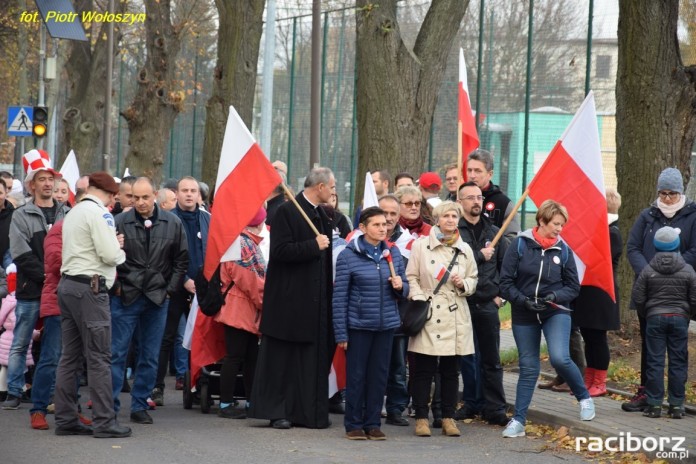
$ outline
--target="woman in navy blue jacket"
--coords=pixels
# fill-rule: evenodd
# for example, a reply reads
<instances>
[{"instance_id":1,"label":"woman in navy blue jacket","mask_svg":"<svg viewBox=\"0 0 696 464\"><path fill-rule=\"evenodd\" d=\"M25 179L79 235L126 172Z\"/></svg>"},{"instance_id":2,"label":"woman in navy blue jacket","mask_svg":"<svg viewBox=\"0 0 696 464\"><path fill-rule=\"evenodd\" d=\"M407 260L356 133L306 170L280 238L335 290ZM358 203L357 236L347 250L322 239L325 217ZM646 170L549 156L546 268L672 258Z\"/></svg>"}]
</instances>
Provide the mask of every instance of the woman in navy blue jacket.
<instances>
[{"instance_id":1,"label":"woman in navy blue jacket","mask_svg":"<svg viewBox=\"0 0 696 464\"><path fill-rule=\"evenodd\" d=\"M394 331L400 324L397 301L408 296L408 285L405 275L405 266L397 247L389 249L385 240L387 231L385 214L380 208L371 207L361 211L359 229L364 234L350 242L337 258L335 284L333 296L333 319L335 338L338 345L346 350L346 370L347 378L344 423L347 438L353 440L383 440L387 437L381 431L381 411L387 380ZM384 250L389 250L397 276L392 277Z\"/></svg>"},{"instance_id":2,"label":"woman in navy blue jacket","mask_svg":"<svg viewBox=\"0 0 696 464\"><path fill-rule=\"evenodd\" d=\"M511 243L504 257L500 277L501 295L512 303L512 330L518 348L520 373L516 393L515 414L503 432L503 437L520 437L525 435L524 427L528 408L530 404L540 369L540 337L543 330L551 363L558 373L563 376L576 398L580 403L580 419L591 420L595 417L594 405L578 368L572 361L569 354L569 342L571 323L569 305L579 294L580 287L577 270L572 252L560 238L561 231L568 218L567 209L562 205L552 200L546 200L541 205L536 214L537 227L521 232Z\"/></svg>"}]
</instances>

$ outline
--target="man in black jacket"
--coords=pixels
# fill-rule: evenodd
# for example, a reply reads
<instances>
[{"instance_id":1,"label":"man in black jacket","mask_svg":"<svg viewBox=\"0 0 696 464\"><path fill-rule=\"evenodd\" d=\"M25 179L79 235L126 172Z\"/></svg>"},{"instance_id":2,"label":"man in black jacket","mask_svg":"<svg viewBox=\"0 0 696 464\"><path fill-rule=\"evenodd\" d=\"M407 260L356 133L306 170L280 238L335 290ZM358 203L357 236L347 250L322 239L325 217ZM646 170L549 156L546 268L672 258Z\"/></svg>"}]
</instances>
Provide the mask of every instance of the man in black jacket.
<instances>
[{"instance_id":1,"label":"man in black jacket","mask_svg":"<svg viewBox=\"0 0 696 464\"><path fill-rule=\"evenodd\" d=\"M303 191L296 196L297 202L320 234L315 234L293 202L286 202L278 207L271 229L270 256L265 282L263 308L260 329L262 336L249 413L249 417L271 420L271 426L277 429L287 429L296 424L312 428L325 428L329 426L328 375L335 348L332 319L332 256L331 243L333 224L319 204L328 202L335 189L335 178L329 168L313 168L306 178Z\"/></svg>"},{"instance_id":2,"label":"man in black jacket","mask_svg":"<svg viewBox=\"0 0 696 464\"><path fill-rule=\"evenodd\" d=\"M466 165L467 173L467 179L473 182L481 189L483 197L483 215L489 218L496 227L501 228L504 222L512 212L514 204L497 185L493 184L492 179L494 171L494 159L491 153L482 149L477 149L468 156ZM511 239L515 237L520 230L520 223L516 215L511 221L504 232L506 237Z\"/></svg>"},{"instance_id":3,"label":"man in black jacket","mask_svg":"<svg viewBox=\"0 0 696 464\"><path fill-rule=\"evenodd\" d=\"M170 295L181 291L183 280L188 268L188 247L186 234L179 218L155 205L156 189L151 179L142 176L132 186L134 208L116 217L116 230L124 236L124 249L127 260L117 268L118 278L111 301L112 331L112 377L115 412L120 410L119 392L121 392L129 343L134 334L138 348L136 367L137 374L131 392L131 422L150 424L152 419L147 412L147 400L154 386L157 372L159 354L167 317Z\"/></svg>"},{"instance_id":4,"label":"man in black jacket","mask_svg":"<svg viewBox=\"0 0 696 464\"><path fill-rule=\"evenodd\" d=\"M462 240L470 246L474 252L478 268L479 281L475 293L467 299L471 315L476 349L475 355L462 356L462 374L464 382L464 405L457 413L457 420L472 418L479 413L491 424L503 426L507 424L505 393L503 387L503 372L499 357L500 334L499 308L502 304L499 294L499 272L506 246L505 237L493 248L491 242L499 230L482 212L483 195L481 189L473 182L467 182L459 188L459 200L464 212L458 226Z\"/></svg>"}]
</instances>

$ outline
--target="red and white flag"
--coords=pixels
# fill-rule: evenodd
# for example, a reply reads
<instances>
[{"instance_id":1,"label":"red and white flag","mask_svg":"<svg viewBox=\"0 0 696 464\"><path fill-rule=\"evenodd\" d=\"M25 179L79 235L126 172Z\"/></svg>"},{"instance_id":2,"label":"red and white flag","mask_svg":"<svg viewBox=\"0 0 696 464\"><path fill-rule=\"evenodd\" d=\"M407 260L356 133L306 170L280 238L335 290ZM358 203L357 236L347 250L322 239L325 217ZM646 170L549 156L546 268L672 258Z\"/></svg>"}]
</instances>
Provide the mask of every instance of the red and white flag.
<instances>
[{"instance_id":1,"label":"red and white flag","mask_svg":"<svg viewBox=\"0 0 696 464\"><path fill-rule=\"evenodd\" d=\"M241 259L238 246L239 235L258 211L272 191L283 181L264 154L234 108L230 106L226 129L223 141L215 188L215 194L204 266L204 273L207 279L211 277L220 262Z\"/></svg>"},{"instance_id":2,"label":"red and white flag","mask_svg":"<svg viewBox=\"0 0 696 464\"><path fill-rule=\"evenodd\" d=\"M468 155L480 146L479 138L477 133L474 115L471 106L469 95L466 67L463 51L460 47L459 62L459 76L458 99L458 142L460 146L462 173L462 181L467 181L466 168L466 162Z\"/></svg>"},{"instance_id":3,"label":"red and white flag","mask_svg":"<svg viewBox=\"0 0 696 464\"><path fill-rule=\"evenodd\" d=\"M68 182L69 192L70 190L69 198L70 204L75 204L76 184L80 177L79 168L74 151L71 149L59 171L64 179Z\"/></svg>"},{"instance_id":4,"label":"red and white flag","mask_svg":"<svg viewBox=\"0 0 696 464\"><path fill-rule=\"evenodd\" d=\"M223 141L215 188L214 204L212 209L204 267L204 275L209 280L220 262L241 259L241 250L239 244L239 235L254 216L270 194L283 181L264 154L234 108L230 106L226 129ZM196 319L191 341L191 361L192 385L194 385L201 367L217 361L225 355L224 335L221 325L209 317L204 317L199 313Z\"/></svg>"},{"instance_id":5,"label":"red and white flag","mask_svg":"<svg viewBox=\"0 0 696 464\"><path fill-rule=\"evenodd\" d=\"M598 288L615 301L607 212L598 127L593 92L590 91L564 133L556 144L528 187L530 197L538 207L546 199L552 199L564 205L568 209L569 219L562 230L562 237L574 252L581 284Z\"/></svg>"},{"instance_id":6,"label":"red and white flag","mask_svg":"<svg viewBox=\"0 0 696 464\"><path fill-rule=\"evenodd\" d=\"M440 263L437 264L432 274L433 278L437 281L443 280L443 278L445 278L448 273L446 266Z\"/></svg>"}]
</instances>

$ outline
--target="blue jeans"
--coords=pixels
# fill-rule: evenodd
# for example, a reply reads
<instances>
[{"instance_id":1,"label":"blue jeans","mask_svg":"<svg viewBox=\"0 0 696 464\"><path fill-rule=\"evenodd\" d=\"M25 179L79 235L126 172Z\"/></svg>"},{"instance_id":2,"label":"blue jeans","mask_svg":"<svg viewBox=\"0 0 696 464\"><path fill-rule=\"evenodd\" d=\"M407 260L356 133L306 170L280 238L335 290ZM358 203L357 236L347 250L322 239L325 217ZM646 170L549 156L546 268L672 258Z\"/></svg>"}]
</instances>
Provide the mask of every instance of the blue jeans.
<instances>
[{"instance_id":1,"label":"blue jeans","mask_svg":"<svg viewBox=\"0 0 696 464\"><path fill-rule=\"evenodd\" d=\"M38 319L40 306L40 300L20 300L18 299L16 303L15 314L16 321L13 333L13 339L8 359L8 394L17 397L21 397L25 386L26 359L34 328Z\"/></svg>"},{"instance_id":2,"label":"blue jeans","mask_svg":"<svg viewBox=\"0 0 696 464\"><path fill-rule=\"evenodd\" d=\"M515 414L513 418L525 425L527 411L531 401L540 370L540 344L542 329L547 343L550 361L555 370L563 377L578 401L590 398L580 371L570 358L569 351L569 342L571 323L571 317L567 314L556 314L540 323L529 325L512 324L513 335L518 349L520 372L516 392Z\"/></svg>"},{"instance_id":3,"label":"blue jeans","mask_svg":"<svg viewBox=\"0 0 696 464\"><path fill-rule=\"evenodd\" d=\"M138 349L136 364L136 378L131 390L132 401L131 406L131 412L148 409L147 400L154 386L157 372L159 354L166 321L169 299L165 299L162 305L157 305L142 295L130 305L124 306L120 297L114 296L111 300L112 348L112 378L114 405L114 410L118 413L120 406L119 394L122 388L129 345L132 337L137 341Z\"/></svg>"},{"instance_id":4,"label":"blue jeans","mask_svg":"<svg viewBox=\"0 0 696 464\"><path fill-rule=\"evenodd\" d=\"M473 331L475 349L475 353L469 355L461 356L460 368L463 384L463 389L462 400L466 409L471 412L476 413L482 412L485 403L483 397L480 359L479 355L480 351L477 334Z\"/></svg>"},{"instance_id":5,"label":"blue jeans","mask_svg":"<svg viewBox=\"0 0 696 464\"><path fill-rule=\"evenodd\" d=\"M393 339L391 356L387 381L386 396L386 410L388 414L401 415L408 405L410 395L408 391L406 369L406 352L408 341L408 337L401 335L395 335Z\"/></svg>"},{"instance_id":6,"label":"blue jeans","mask_svg":"<svg viewBox=\"0 0 696 464\"><path fill-rule=\"evenodd\" d=\"M646 376L646 391L649 405L661 405L664 395L664 375L665 353L667 352L669 358L668 373L668 401L670 405L677 406L683 405L685 396L685 385L688 373L688 333L689 319L685 317L656 315L648 317L646 321L645 339L647 351L646 356L647 371Z\"/></svg>"},{"instance_id":7,"label":"blue jeans","mask_svg":"<svg viewBox=\"0 0 696 464\"><path fill-rule=\"evenodd\" d=\"M188 369L188 357L189 351L182 346L184 333L186 328L187 318L182 315L179 324L175 341L174 355L175 361L174 363L176 372L176 378L179 379L184 377L186 372Z\"/></svg>"},{"instance_id":8,"label":"blue jeans","mask_svg":"<svg viewBox=\"0 0 696 464\"><path fill-rule=\"evenodd\" d=\"M348 346L346 354L346 395L344 425L347 432L362 429L366 430L379 429L381 425L381 412L384 394L386 388L393 334L394 330L378 331L371 331L348 329Z\"/></svg>"},{"instance_id":9,"label":"blue jeans","mask_svg":"<svg viewBox=\"0 0 696 464\"><path fill-rule=\"evenodd\" d=\"M33 406L29 413L40 412L46 414L55 385L56 375L56 371L61 354L62 348L61 316L48 316L43 319L43 332L41 340L41 351L39 362L36 366L34 376L31 392L31 397Z\"/></svg>"}]
</instances>

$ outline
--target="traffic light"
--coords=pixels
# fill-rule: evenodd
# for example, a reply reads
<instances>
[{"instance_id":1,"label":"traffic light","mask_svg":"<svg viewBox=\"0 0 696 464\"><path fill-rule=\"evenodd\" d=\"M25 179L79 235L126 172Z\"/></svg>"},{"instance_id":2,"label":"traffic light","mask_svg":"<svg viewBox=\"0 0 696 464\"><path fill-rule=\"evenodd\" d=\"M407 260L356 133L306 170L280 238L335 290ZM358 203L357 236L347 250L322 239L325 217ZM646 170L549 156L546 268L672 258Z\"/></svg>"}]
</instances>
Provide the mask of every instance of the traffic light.
<instances>
[{"instance_id":1,"label":"traffic light","mask_svg":"<svg viewBox=\"0 0 696 464\"><path fill-rule=\"evenodd\" d=\"M44 106L33 106L33 115L32 122L33 126L32 131L34 136L38 138L42 138L47 134L48 116L48 108Z\"/></svg>"}]
</instances>

